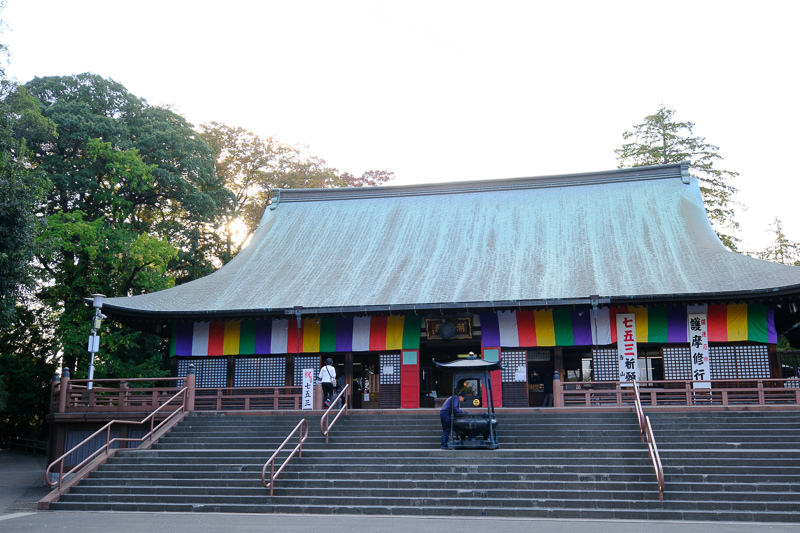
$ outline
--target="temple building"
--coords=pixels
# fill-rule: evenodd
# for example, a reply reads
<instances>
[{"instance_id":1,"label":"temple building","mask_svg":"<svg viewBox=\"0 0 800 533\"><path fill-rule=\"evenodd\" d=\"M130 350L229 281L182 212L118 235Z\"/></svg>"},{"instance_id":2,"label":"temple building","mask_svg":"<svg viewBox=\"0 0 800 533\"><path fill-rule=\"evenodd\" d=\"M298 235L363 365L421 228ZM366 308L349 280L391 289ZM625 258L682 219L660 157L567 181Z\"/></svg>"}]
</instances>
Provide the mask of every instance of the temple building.
<instances>
[{"instance_id":1,"label":"temple building","mask_svg":"<svg viewBox=\"0 0 800 533\"><path fill-rule=\"evenodd\" d=\"M432 362L448 362L471 352L504 365L493 379L496 403L505 407L539 406L554 374L565 384L638 380L642 383L781 377L781 363L776 347L778 335L800 322L800 268L763 261L729 251L722 245L707 217L697 181L684 163L571 175L364 188L278 190L250 243L228 264L207 277L151 294L106 299L102 310L111 318L136 328L170 336L174 376L185 376L190 363L196 367L197 387L300 387L300 372L332 357L339 374L356 389L355 407L405 408L434 407L450 392L450 378Z\"/></svg>"}]
</instances>

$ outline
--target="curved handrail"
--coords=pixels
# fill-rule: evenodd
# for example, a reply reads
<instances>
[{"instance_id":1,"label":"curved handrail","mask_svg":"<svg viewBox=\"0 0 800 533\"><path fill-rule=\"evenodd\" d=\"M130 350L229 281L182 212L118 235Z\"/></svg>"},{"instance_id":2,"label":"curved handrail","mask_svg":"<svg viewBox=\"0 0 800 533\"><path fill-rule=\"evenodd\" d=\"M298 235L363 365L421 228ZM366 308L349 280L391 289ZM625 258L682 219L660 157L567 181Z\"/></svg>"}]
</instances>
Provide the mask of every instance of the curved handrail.
<instances>
[{"instance_id":1,"label":"curved handrail","mask_svg":"<svg viewBox=\"0 0 800 533\"><path fill-rule=\"evenodd\" d=\"M634 380L633 384L634 390L634 401L636 408L640 429L640 434L643 444L646 440L650 457L656 474L660 500L663 501L664 485L664 474L663 469L649 417L645 416L641 402L638 383Z\"/></svg>"},{"instance_id":2,"label":"curved handrail","mask_svg":"<svg viewBox=\"0 0 800 533\"><path fill-rule=\"evenodd\" d=\"M120 442L138 441L142 442L151 437L162 426L178 414L185 410L185 396L188 389L184 387L141 421L121 420L112 420L48 465L45 474L45 481L50 487L57 485L60 490L64 477L73 474L96 457L102 452L107 453L113 443ZM106 443L64 474L64 459L97 436L106 431ZM140 438L110 438L112 424L143 424L150 420L150 432ZM163 420L158 425L154 426L155 415L164 409L180 396L184 396L184 400L176 410L171 413ZM59 467L58 483L50 481L50 473L57 463Z\"/></svg>"},{"instance_id":3,"label":"curved handrail","mask_svg":"<svg viewBox=\"0 0 800 533\"><path fill-rule=\"evenodd\" d=\"M292 431L264 465L262 469L261 477L262 485L270 490L270 496L273 496L274 486L274 482L292 457L299 451L299 457L302 457L302 446L308 435L308 425L306 419L302 419L295 427ZM276 473L275 471L275 460L278 454L285 446L291 438L299 429L300 431L298 444L284 461ZM270 477L268 484L266 480L266 471L268 466L270 466Z\"/></svg>"},{"instance_id":4,"label":"curved handrail","mask_svg":"<svg viewBox=\"0 0 800 533\"><path fill-rule=\"evenodd\" d=\"M348 383L342 389L338 395L331 402L331 404L322 416L320 420L320 430L325 439L326 444L328 443L330 430L331 430L338 419L343 414L347 414L348 406L348 398L346 394L342 405L332 422L328 422L331 409L335 406L337 401L347 392L350 386Z\"/></svg>"}]
</instances>

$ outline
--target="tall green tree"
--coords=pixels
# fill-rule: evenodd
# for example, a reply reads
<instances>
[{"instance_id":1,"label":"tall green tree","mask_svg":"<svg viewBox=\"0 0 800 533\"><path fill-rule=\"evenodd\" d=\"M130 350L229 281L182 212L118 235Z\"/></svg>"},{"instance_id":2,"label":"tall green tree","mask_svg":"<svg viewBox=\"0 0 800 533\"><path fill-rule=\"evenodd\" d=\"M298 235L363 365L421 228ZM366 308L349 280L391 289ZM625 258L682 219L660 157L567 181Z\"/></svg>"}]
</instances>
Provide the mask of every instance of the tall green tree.
<instances>
[{"instance_id":1,"label":"tall green tree","mask_svg":"<svg viewBox=\"0 0 800 533\"><path fill-rule=\"evenodd\" d=\"M6 47L0 43L0 448L6 447L8 438L14 436L42 438L44 415L48 412L49 386L55 367L51 331L47 330L47 321L43 319L46 310L28 301L36 284L35 273L31 266L36 250L36 237L44 227L44 219L38 215L48 188L48 179L34 167L25 143L19 141L15 134L21 124L53 132L54 125L38 113L34 99L18 91L17 84L8 78L3 67L6 54Z\"/></svg>"},{"instance_id":2,"label":"tall green tree","mask_svg":"<svg viewBox=\"0 0 800 533\"><path fill-rule=\"evenodd\" d=\"M770 226L770 230L775 236L774 242L763 251L757 255L760 259L791 265L800 266L800 244L790 240L784 232L780 218L776 217Z\"/></svg>"},{"instance_id":3,"label":"tall green tree","mask_svg":"<svg viewBox=\"0 0 800 533\"><path fill-rule=\"evenodd\" d=\"M39 303L48 308L56 319L54 331L63 354L64 365L78 377L86 376L89 358L85 348L90 312L83 299L96 292L116 296L156 291L210 272L222 245L215 232L232 197L215 173L213 154L184 118L166 109L153 107L127 91L121 84L89 73L72 76L35 78L15 93L21 98L28 94L38 105L37 113L57 126L54 133L25 121L17 125L16 138L30 148L33 165L53 183L40 212L48 227L39 235L36 259L39 281ZM165 368L166 345L161 339L114 324L104 326L101 356L97 362L96 377L132 377L152 374Z\"/></svg>"},{"instance_id":4,"label":"tall green tree","mask_svg":"<svg viewBox=\"0 0 800 533\"><path fill-rule=\"evenodd\" d=\"M8 329L18 300L24 290L32 288L33 282L31 263L35 249L35 238L44 221L36 216L48 187L48 182L43 173L31 167L30 153L25 144L14 137L15 129L21 120L38 121L40 127L54 129L42 116L35 117L35 111L30 109L30 100L10 99L17 89L0 65L0 333ZM4 56L4 47L0 44L0 57Z\"/></svg>"},{"instance_id":5,"label":"tall green tree","mask_svg":"<svg viewBox=\"0 0 800 533\"><path fill-rule=\"evenodd\" d=\"M330 167L323 159L307 154L303 149L284 144L272 137L261 137L247 130L215 122L201 125L201 137L215 153L217 175L222 179L235 198L228 206L225 224L222 230L225 241L225 252L222 258L223 263L229 261L239 250L248 237L255 231L276 188L304 188L370 186L385 184L394 178L394 174L386 171L368 171L359 178ZM238 226L244 229L236 239L234 235Z\"/></svg>"},{"instance_id":6,"label":"tall green tree","mask_svg":"<svg viewBox=\"0 0 800 533\"><path fill-rule=\"evenodd\" d=\"M738 205L734 198L737 189L728 182L739 174L732 171L718 169L715 165L724 159L718 154L718 147L706 142L705 138L693 135L695 124L691 122L678 122L673 119L675 111L662 105L655 114L646 116L643 123L635 125L632 130L623 133L624 142L621 148L615 150L620 168L629 167L677 163L690 160L690 173L698 179L707 212L722 242L734 252L739 239L727 232L736 231L739 226L734 217L734 208Z\"/></svg>"},{"instance_id":7,"label":"tall green tree","mask_svg":"<svg viewBox=\"0 0 800 533\"><path fill-rule=\"evenodd\" d=\"M50 384L55 373L57 350L52 322L45 307L34 305L18 305L12 316L10 327L0 334L0 448L5 448L9 437L46 438L44 422L46 414L50 412Z\"/></svg>"}]
</instances>

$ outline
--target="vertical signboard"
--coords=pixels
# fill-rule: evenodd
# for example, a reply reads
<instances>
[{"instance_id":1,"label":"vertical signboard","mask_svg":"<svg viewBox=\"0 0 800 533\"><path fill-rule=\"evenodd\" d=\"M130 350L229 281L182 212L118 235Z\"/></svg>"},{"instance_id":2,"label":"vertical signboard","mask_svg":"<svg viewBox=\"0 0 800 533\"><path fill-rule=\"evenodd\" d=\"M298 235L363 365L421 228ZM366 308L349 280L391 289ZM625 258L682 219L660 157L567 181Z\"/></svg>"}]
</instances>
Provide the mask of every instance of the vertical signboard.
<instances>
[{"instance_id":1,"label":"vertical signboard","mask_svg":"<svg viewBox=\"0 0 800 533\"><path fill-rule=\"evenodd\" d=\"M711 389L711 383L703 380L710 380L710 368L708 338L708 327L707 316L705 313L699 314L689 314L688 315L688 324L692 369L693 388L698 389Z\"/></svg>"},{"instance_id":2,"label":"vertical signboard","mask_svg":"<svg viewBox=\"0 0 800 533\"><path fill-rule=\"evenodd\" d=\"M309 410L313 409L314 383L314 369L302 369L302 410Z\"/></svg>"},{"instance_id":3,"label":"vertical signboard","mask_svg":"<svg viewBox=\"0 0 800 533\"><path fill-rule=\"evenodd\" d=\"M619 359L619 381L624 385L637 381L638 375L637 348L635 314L631 313L622 313L616 315L617 335L617 339Z\"/></svg>"}]
</instances>

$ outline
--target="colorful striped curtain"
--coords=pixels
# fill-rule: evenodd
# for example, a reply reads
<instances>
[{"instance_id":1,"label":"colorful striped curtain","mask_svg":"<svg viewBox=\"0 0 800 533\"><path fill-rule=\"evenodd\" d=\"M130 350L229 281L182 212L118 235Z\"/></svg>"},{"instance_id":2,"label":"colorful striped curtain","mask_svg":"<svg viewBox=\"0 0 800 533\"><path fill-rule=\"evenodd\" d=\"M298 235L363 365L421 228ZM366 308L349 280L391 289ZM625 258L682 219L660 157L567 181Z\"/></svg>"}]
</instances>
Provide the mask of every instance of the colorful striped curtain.
<instances>
[{"instance_id":1,"label":"colorful striped curtain","mask_svg":"<svg viewBox=\"0 0 800 533\"><path fill-rule=\"evenodd\" d=\"M329 317L304 319L299 330L296 319L277 319L252 321L200 322L178 323L173 328L171 355L186 356L209 356L308 353L418 349L420 341L421 318L417 316L375 316L371 317Z\"/></svg>"},{"instance_id":2,"label":"colorful striped curtain","mask_svg":"<svg viewBox=\"0 0 800 533\"><path fill-rule=\"evenodd\" d=\"M300 353L322 353L420 349L421 316L366 316L362 317L329 317L304 319L299 332L295 318L252 321L202 322L178 323L173 328L171 355L186 356L213 356ZM480 314L482 347L604 346L616 343L616 313L628 312L636 314L637 341L641 343L687 343L687 306L631 307L598 308L594 323L591 308L566 308L506 311ZM749 341L763 343L778 343L774 322L774 310L760 304L729 304L724 305L692 306L692 312L707 312L709 338L711 342Z\"/></svg>"},{"instance_id":3,"label":"colorful striped curtain","mask_svg":"<svg viewBox=\"0 0 800 533\"><path fill-rule=\"evenodd\" d=\"M600 308L596 310L596 324L592 324L592 308L505 311L480 314L482 342L483 347L515 347L608 345L616 342L616 314L621 313L634 313L636 317L637 340L641 343L687 343L687 306L631 307ZM725 305L692 306L692 312L706 312L709 324L709 341L716 342L750 341L764 343L777 343L777 335L774 324L774 310L760 304L729 304Z\"/></svg>"}]
</instances>

